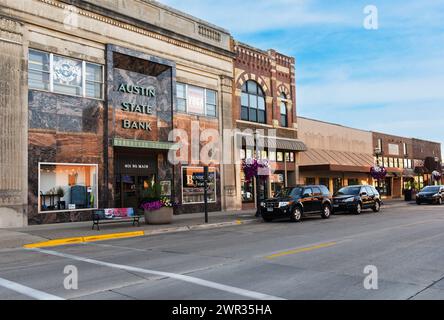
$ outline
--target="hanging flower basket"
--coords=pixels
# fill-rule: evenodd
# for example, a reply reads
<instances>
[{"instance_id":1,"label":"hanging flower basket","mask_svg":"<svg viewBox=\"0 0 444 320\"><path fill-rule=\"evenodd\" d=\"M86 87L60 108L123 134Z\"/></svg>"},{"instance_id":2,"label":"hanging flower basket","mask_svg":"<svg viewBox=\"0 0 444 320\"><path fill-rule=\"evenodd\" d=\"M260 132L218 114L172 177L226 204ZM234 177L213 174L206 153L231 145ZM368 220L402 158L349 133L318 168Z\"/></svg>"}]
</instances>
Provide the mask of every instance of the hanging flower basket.
<instances>
[{"instance_id":1,"label":"hanging flower basket","mask_svg":"<svg viewBox=\"0 0 444 320\"><path fill-rule=\"evenodd\" d=\"M377 180L384 180L387 175L387 170L385 167L375 166L371 168L370 173L373 178Z\"/></svg>"},{"instance_id":2,"label":"hanging flower basket","mask_svg":"<svg viewBox=\"0 0 444 320\"><path fill-rule=\"evenodd\" d=\"M242 169L245 175L245 178L246 182L250 182L255 178L263 178L269 175L269 163L267 160L257 159L250 159L252 158L243 160L242 165Z\"/></svg>"},{"instance_id":3,"label":"hanging flower basket","mask_svg":"<svg viewBox=\"0 0 444 320\"><path fill-rule=\"evenodd\" d=\"M442 176L442 175L438 170L437 172L436 170L432 172L432 177L434 181L440 181Z\"/></svg>"}]
</instances>

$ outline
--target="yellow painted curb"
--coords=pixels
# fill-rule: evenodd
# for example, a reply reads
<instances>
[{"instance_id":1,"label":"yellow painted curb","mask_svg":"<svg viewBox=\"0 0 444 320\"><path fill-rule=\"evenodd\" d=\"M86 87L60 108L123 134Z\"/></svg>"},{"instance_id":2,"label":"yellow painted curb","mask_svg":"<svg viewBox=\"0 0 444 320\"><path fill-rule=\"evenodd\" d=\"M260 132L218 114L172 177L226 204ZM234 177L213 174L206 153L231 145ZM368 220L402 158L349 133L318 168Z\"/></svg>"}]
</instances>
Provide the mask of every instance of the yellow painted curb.
<instances>
[{"instance_id":1,"label":"yellow painted curb","mask_svg":"<svg viewBox=\"0 0 444 320\"><path fill-rule=\"evenodd\" d=\"M142 236L146 235L144 231L136 231L138 232L117 233L113 234L109 234L94 236L81 237L60 239L49 240L49 241L31 244L27 244L22 247L29 249L32 248L50 247L66 245L83 243L90 242L101 241L115 239L129 238Z\"/></svg>"},{"instance_id":2,"label":"yellow painted curb","mask_svg":"<svg viewBox=\"0 0 444 320\"><path fill-rule=\"evenodd\" d=\"M77 238L71 238L59 239L51 240L44 242L37 243L24 245L24 248L31 248L48 247L65 245L82 243L84 238L80 237L75 237Z\"/></svg>"},{"instance_id":3,"label":"yellow painted curb","mask_svg":"<svg viewBox=\"0 0 444 320\"><path fill-rule=\"evenodd\" d=\"M135 232L119 233L113 234L109 234L94 236L83 237L83 242L91 242L108 240L115 239L127 238L143 236L145 235L144 231L139 231Z\"/></svg>"}]
</instances>

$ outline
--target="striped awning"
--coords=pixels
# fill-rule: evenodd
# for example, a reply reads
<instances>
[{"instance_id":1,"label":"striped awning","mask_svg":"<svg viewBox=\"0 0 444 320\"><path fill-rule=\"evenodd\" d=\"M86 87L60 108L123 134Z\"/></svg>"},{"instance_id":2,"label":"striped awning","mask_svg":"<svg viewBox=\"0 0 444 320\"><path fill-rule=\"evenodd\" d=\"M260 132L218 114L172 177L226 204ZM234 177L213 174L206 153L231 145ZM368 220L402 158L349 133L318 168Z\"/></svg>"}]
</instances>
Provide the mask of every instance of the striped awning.
<instances>
[{"instance_id":1,"label":"striped awning","mask_svg":"<svg viewBox=\"0 0 444 320\"><path fill-rule=\"evenodd\" d=\"M305 143L300 140L296 139L285 138L272 136L257 136L257 147L273 149L277 150L300 151L306 151L307 149ZM238 133L238 139L241 138L244 140L240 143L243 145L256 146L255 142L255 138L253 135L241 133Z\"/></svg>"}]
</instances>

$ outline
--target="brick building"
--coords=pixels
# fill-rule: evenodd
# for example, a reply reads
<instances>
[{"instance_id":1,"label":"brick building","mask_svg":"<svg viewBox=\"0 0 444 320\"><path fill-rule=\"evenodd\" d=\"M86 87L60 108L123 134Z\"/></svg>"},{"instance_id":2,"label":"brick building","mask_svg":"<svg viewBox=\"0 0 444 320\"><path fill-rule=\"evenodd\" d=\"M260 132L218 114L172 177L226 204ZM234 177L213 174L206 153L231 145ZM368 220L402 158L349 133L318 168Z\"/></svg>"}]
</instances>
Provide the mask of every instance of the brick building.
<instances>
[{"instance_id":1,"label":"brick building","mask_svg":"<svg viewBox=\"0 0 444 320\"><path fill-rule=\"evenodd\" d=\"M298 162L299 152L305 150L305 146L298 138L296 110L295 59L281 54L273 50L263 51L235 41L234 48L235 55L234 66L234 77L232 111L232 127L239 131L236 141L236 155L241 159L256 157L269 160L274 172L266 181L262 181L258 186L253 182L247 183L239 165L235 165L237 191L241 196L242 208L254 207L255 201L256 187L259 187L262 197L270 196L283 187L297 183L298 177ZM264 138L264 144L260 144L258 139L252 143L248 143L249 139L253 138L256 132L256 137Z\"/></svg>"}]
</instances>

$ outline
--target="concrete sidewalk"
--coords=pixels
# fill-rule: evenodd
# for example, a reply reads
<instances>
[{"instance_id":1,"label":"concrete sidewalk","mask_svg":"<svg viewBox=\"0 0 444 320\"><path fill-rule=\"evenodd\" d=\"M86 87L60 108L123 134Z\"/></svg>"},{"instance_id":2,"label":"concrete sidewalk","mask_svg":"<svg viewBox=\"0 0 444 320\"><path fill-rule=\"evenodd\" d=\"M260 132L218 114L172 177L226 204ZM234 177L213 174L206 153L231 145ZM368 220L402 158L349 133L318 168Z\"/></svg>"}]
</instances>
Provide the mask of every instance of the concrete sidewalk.
<instances>
[{"instance_id":1,"label":"concrete sidewalk","mask_svg":"<svg viewBox=\"0 0 444 320\"><path fill-rule=\"evenodd\" d=\"M143 216L140 222L140 226L133 227L131 222L113 223L100 225L100 231L92 230L92 221L57 224L39 225L28 226L24 228L4 229L0 229L0 249L6 249L22 247L23 245L57 239L96 236L111 234L139 231L143 231L146 236L160 234L221 227L228 226L263 222L260 218L255 218L255 211L250 210L248 211L224 212L209 212L209 223L205 224L204 217L204 213L189 214L177 216L174 216L172 224L166 225L149 225L145 224Z\"/></svg>"},{"instance_id":2,"label":"concrete sidewalk","mask_svg":"<svg viewBox=\"0 0 444 320\"><path fill-rule=\"evenodd\" d=\"M7 249L23 247L23 245L58 239L95 236L101 236L110 234L123 233L138 231L143 231L145 236L194 230L217 228L227 226L240 225L254 223L261 223L263 219L255 217L255 211L251 210L247 211L223 212L209 212L209 224L204 224L204 213L199 213L174 216L173 223L169 225L146 225L142 217L140 227L133 227L131 222L127 222L106 224L100 225L100 231L90 229L93 226L91 221L58 224L40 225L29 226L24 228L6 229L0 229L0 249ZM406 202L400 199L384 200L384 205L381 210L405 206L416 205L415 202Z\"/></svg>"}]
</instances>

